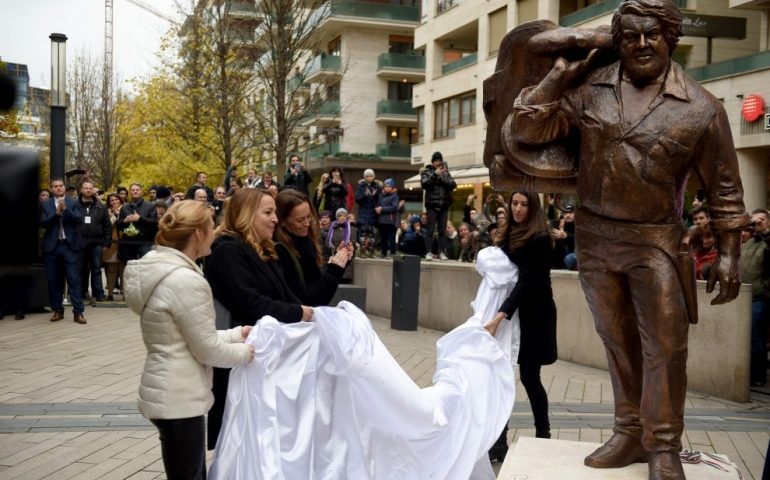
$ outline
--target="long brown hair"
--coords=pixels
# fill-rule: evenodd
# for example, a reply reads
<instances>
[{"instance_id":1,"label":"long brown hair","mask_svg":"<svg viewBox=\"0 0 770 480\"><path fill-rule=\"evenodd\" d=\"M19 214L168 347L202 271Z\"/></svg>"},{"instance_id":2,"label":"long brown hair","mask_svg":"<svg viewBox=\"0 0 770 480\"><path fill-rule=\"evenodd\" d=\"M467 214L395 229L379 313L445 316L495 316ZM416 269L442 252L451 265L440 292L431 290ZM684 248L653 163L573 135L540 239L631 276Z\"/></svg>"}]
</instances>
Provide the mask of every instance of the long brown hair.
<instances>
[{"instance_id":1,"label":"long brown hair","mask_svg":"<svg viewBox=\"0 0 770 480\"><path fill-rule=\"evenodd\" d=\"M553 247L553 241L550 235L550 228L537 193L524 190L514 190L510 195L507 203L505 207L508 220L501 234L499 231L495 243L500 246L507 244L512 252L522 247L529 239L538 234L543 233L549 236ZM512 199L515 194L523 195L527 199L528 207L527 215L523 222L517 223L514 219L510 207Z\"/></svg>"},{"instance_id":2,"label":"long brown hair","mask_svg":"<svg viewBox=\"0 0 770 480\"><path fill-rule=\"evenodd\" d=\"M278 223L275 234L276 240L287 247L291 254L296 257L300 255L288 231L283 226L287 219L290 217L293 210L304 203L309 206L311 214L311 219L309 231L309 237L317 253L316 262L320 268L323 263L323 258L320 241L320 229L318 215L309 198L306 194L297 190L287 189L280 192L276 197L276 212L278 219Z\"/></svg>"},{"instance_id":3,"label":"long brown hair","mask_svg":"<svg viewBox=\"0 0 770 480\"><path fill-rule=\"evenodd\" d=\"M224 211L221 225L216 230L216 235L231 235L241 239L255 250L262 260L276 260L277 258L272 238L261 239L253 228L254 218L263 199L271 196L266 192L259 189L240 189L230 197Z\"/></svg>"}]
</instances>

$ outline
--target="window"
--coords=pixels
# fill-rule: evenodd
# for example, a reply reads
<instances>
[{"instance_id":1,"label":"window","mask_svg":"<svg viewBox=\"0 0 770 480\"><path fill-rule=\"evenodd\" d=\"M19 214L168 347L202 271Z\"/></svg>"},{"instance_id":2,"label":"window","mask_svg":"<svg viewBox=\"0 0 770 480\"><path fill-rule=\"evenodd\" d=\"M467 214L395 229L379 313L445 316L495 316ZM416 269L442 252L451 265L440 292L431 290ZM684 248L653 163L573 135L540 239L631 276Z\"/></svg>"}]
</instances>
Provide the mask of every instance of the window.
<instances>
[{"instance_id":1,"label":"window","mask_svg":"<svg viewBox=\"0 0 770 480\"><path fill-rule=\"evenodd\" d=\"M503 7L489 14L489 55L496 55L498 51L501 42L507 31L507 8Z\"/></svg>"},{"instance_id":2,"label":"window","mask_svg":"<svg viewBox=\"0 0 770 480\"><path fill-rule=\"evenodd\" d=\"M475 124L476 118L475 110L476 98L475 91L460 95L434 103L434 139L445 138L454 136L455 127ZM419 115L422 115L418 109L418 125L421 119ZM422 126L420 129L422 133Z\"/></svg>"},{"instance_id":3,"label":"window","mask_svg":"<svg viewBox=\"0 0 770 480\"><path fill-rule=\"evenodd\" d=\"M387 100L406 101L412 101L412 88L414 84L409 82L388 81L388 93Z\"/></svg>"},{"instance_id":4,"label":"window","mask_svg":"<svg viewBox=\"0 0 770 480\"><path fill-rule=\"evenodd\" d=\"M410 54L414 53L413 37L408 36L394 35L389 35L389 48L388 53Z\"/></svg>"},{"instance_id":5,"label":"window","mask_svg":"<svg viewBox=\"0 0 770 480\"><path fill-rule=\"evenodd\" d=\"M538 4L537 0L517 0L518 12L518 24L520 25L527 22L537 20L538 16Z\"/></svg>"},{"instance_id":6,"label":"window","mask_svg":"<svg viewBox=\"0 0 770 480\"><path fill-rule=\"evenodd\" d=\"M333 85L331 85L327 88L326 97L327 100L335 101L339 101L340 97L340 85L341 84L337 83Z\"/></svg>"},{"instance_id":7,"label":"window","mask_svg":"<svg viewBox=\"0 0 770 480\"><path fill-rule=\"evenodd\" d=\"M424 107L420 107L416 109L417 117L417 126L416 139L417 143L423 143L424 139L424 132L425 128L424 126L425 120L425 116Z\"/></svg>"},{"instance_id":8,"label":"window","mask_svg":"<svg viewBox=\"0 0 770 480\"><path fill-rule=\"evenodd\" d=\"M329 55L336 56L341 56L341 44L340 37L335 38L335 39L328 43L327 47L327 51Z\"/></svg>"}]
</instances>

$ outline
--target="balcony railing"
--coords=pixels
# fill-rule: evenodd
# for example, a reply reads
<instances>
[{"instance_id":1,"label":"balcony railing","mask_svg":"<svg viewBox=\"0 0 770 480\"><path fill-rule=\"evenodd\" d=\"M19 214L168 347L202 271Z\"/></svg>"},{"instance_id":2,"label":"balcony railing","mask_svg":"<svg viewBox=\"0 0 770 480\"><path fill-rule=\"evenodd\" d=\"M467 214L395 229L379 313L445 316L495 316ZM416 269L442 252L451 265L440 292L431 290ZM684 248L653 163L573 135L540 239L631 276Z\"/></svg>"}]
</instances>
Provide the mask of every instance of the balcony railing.
<instances>
[{"instance_id":1,"label":"balcony railing","mask_svg":"<svg viewBox=\"0 0 770 480\"><path fill-rule=\"evenodd\" d=\"M377 116L384 115L403 115L414 116L414 120L417 121L416 111L412 106L411 101L403 101L386 99L384 100L380 100L377 104Z\"/></svg>"},{"instance_id":2,"label":"balcony railing","mask_svg":"<svg viewBox=\"0 0 770 480\"><path fill-rule=\"evenodd\" d=\"M411 156L411 145L406 144L394 143L384 143L382 144L377 144L377 155L381 157L410 158Z\"/></svg>"},{"instance_id":3,"label":"balcony railing","mask_svg":"<svg viewBox=\"0 0 770 480\"><path fill-rule=\"evenodd\" d=\"M711 64L700 67L687 70L687 73L691 75L694 79L701 82L723 77L726 77L758 70L770 69L770 51L765 51L752 55L733 59Z\"/></svg>"},{"instance_id":4,"label":"balcony railing","mask_svg":"<svg viewBox=\"0 0 770 480\"><path fill-rule=\"evenodd\" d=\"M418 22L420 18L420 7L416 6L395 5L383 3L372 3L354 0L332 0L330 7L330 16L346 16L370 18L382 20L387 20L413 22Z\"/></svg>"},{"instance_id":5,"label":"balcony railing","mask_svg":"<svg viewBox=\"0 0 770 480\"><path fill-rule=\"evenodd\" d=\"M378 58L378 71L384 69L397 69L425 71L425 55L390 53L383 53Z\"/></svg>"},{"instance_id":6,"label":"balcony railing","mask_svg":"<svg viewBox=\"0 0 770 480\"><path fill-rule=\"evenodd\" d=\"M460 3L460 0L438 0L436 6L436 15L439 15L447 11L456 6Z\"/></svg>"},{"instance_id":7,"label":"balcony railing","mask_svg":"<svg viewBox=\"0 0 770 480\"><path fill-rule=\"evenodd\" d=\"M339 72L341 68L341 57L327 54L323 54L315 57L308 71L308 77L322 71L327 72Z\"/></svg>"},{"instance_id":8,"label":"balcony railing","mask_svg":"<svg viewBox=\"0 0 770 480\"><path fill-rule=\"evenodd\" d=\"M560 26L571 26L582 23L588 20L616 10L619 5L621 0L606 0L586 7L569 14L560 17L559 22ZM674 0L674 3L680 8L687 8L687 0Z\"/></svg>"},{"instance_id":9,"label":"balcony railing","mask_svg":"<svg viewBox=\"0 0 770 480\"><path fill-rule=\"evenodd\" d=\"M339 143L325 143L323 144L315 145L307 150L308 157L322 158L328 156L333 156L338 154L340 150L340 146Z\"/></svg>"},{"instance_id":10,"label":"balcony railing","mask_svg":"<svg viewBox=\"0 0 770 480\"><path fill-rule=\"evenodd\" d=\"M475 52L471 54L466 56L459 60L449 63L442 65L442 74L447 74L473 64L477 63L477 54Z\"/></svg>"},{"instance_id":11,"label":"balcony railing","mask_svg":"<svg viewBox=\"0 0 770 480\"><path fill-rule=\"evenodd\" d=\"M305 79L301 74L296 74L287 81L287 90L290 92L294 91L303 86Z\"/></svg>"},{"instance_id":12,"label":"balcony railing","mask_svg":"<svg viewBox=\"0 0 770 480\"><path fill-rule=\"evenodd\" d=\"M233 15L239 15L256 16L257 12L255 3L240 2L230 1L228 7L228 12Z\"/></svg>"}]
</instances>

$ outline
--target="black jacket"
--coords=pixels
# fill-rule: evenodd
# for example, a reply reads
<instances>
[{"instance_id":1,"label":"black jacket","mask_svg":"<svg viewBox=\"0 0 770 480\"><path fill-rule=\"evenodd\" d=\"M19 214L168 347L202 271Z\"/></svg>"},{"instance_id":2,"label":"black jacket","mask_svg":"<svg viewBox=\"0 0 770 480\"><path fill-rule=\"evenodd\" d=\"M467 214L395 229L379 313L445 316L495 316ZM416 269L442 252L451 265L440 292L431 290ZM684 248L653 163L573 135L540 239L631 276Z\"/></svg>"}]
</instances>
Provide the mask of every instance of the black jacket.
<instances>
[{"instance_id":1,"label":"black jacket","mask_svg":"<svg viewBox=\"0 0 770 480\"><path fill-rule=\"evenodd\" d=\"M435 209L448 209L452 202L452 192L456 187L456 183L449 172L447 171L440 175L436 173L436 170L432 164L426 166L421 175L421 186L425 193L425 207Z\"/></svg>"},{"instance_id":2,"label":"black jacket","mask_svg":"<svg viewBox=\"0 0 770 480\"><path fill-rule=\"evenodd\" d=\"M556 329L556 310L551 286L550 269L552 250L550 235L542 233L532 237L520 248L512 253L506 244L501 247L508 257L519 268L519 277L516 285L500 309L509 319L518 309L521 328L521 344L519 356L519 365L546 365L554 363L557 358Z\"/></svg>"},{"instance_id":3,"label":"black jacket","mask_svg":"<svg viewBox=\"0 0 770 480\"><path fill-rule=\"evenodd\" d=\"M301 321L302 312L300 301L290 290L286 284L279 264L274 261L263 261L255 251L241 239L230 235L221 235L212 245L212 252L205 265L204 272L212 290L213 295L232 315L232 327L240 325L255 325L257 321L265 315L270 315L285 323L292 323ZM213 368L213 385L214 403L208 415L208 449L214 449L221 426L226 398L230 369Z\"/></svg>"},{"instance_id":4,"label":"black jacket","mask_svg":"<svg viewBox=\"0 0 770 480\"><path fill-rule=\"evenodd\" d=\"M90 202L84 203L82 197L79 197L83 218L83 222L80 228L81 236L86 244L100 244L105 247L110 247L112 239L112 225L107 207L95 198Z\"/></svg>"},{"instance_id":5,"label":"black jacket","mask_svg":"<svg viewBox=\"0 0 770 480\"><path fill-rule=\"evenodd\" d=\"M291 167L290 167L283 179L285 188L297 190L309 195L309 189L312 182L312 177L308 171L304 168L299 169L296 174L293 173Z\"/></svg>"},{"instance_id":6,"label":"black jacket","mask_svg":"<svg viewBox=\"0 0 770 480\"><path fill-rule=\"evenodd\" d=\"M307 237L303 238L290 235L300 256L293 256L286 245L276 243L276 249L286 282L293 293L299 297L303 304L313 306L327 306L335 294L343 275L345 269L333 264L326 264L323 269L318 266L316 262L317 253L311 240Z\"/></svg>"},{"instance_id":7,"label":"black jacket","mask_svg":"<svg viewBox=\"0 0 770 480\"><path fill-rule=\"evenodd\" d=\"M129 215L136 213L140 214L140 219L134 223L140 234L134 237L120 237L127 240L153 242L157 231L157 218L154 205L142 199L137 202L128 202L122 206L117 223L119 232L123 232L131 223L125 222L125 218Z\"/></svg>"}]
</instances>

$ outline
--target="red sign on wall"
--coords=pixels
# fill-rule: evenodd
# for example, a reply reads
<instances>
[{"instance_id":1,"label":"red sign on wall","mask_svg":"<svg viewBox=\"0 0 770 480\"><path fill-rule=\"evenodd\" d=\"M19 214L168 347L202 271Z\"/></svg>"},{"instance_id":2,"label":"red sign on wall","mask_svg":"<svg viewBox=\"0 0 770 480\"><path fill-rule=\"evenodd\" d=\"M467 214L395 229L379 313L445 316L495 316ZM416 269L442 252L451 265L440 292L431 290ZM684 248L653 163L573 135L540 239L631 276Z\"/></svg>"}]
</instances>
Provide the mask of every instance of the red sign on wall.
<instances>
[{"instance_id":1,"label":"red sign on wall","mask_svg":"<svg viewBox=\"0 0 770 480\"><path fill-rule=\"evenodd\" d=\"M746 96L743 101L741 112L744 119L748 122L754 122L765 114L765 106L763 98L758 95L751 94Z\"/></svg>"}]
</instances>

